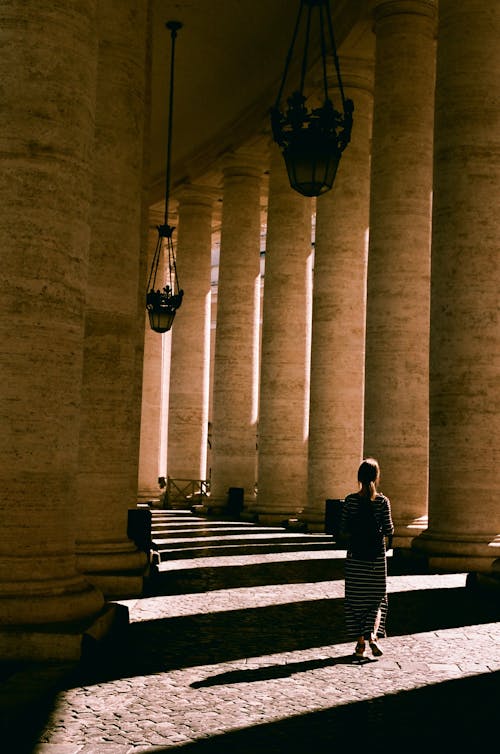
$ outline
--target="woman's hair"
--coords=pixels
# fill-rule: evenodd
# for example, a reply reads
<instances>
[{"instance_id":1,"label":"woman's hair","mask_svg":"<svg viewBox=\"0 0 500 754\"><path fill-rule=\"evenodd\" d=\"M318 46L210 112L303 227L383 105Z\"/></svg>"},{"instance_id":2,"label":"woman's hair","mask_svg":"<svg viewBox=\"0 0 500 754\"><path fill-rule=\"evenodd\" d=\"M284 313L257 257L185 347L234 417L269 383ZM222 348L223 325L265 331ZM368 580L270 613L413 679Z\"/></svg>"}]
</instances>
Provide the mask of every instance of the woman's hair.
<instances>
[{"instance_id":1,"label":"woman's hair","mask_svg":"<svg viewBox=\"0 0 500 754\"><path fill-rule=\"evenodd\" d=\"M380 476L380 468L377 460L373 458L365 458L362 462L358 470L358 481L361 485L363 494L370 499L374 498L377 491L376 486Z\"/></svg>"}]
</instances>

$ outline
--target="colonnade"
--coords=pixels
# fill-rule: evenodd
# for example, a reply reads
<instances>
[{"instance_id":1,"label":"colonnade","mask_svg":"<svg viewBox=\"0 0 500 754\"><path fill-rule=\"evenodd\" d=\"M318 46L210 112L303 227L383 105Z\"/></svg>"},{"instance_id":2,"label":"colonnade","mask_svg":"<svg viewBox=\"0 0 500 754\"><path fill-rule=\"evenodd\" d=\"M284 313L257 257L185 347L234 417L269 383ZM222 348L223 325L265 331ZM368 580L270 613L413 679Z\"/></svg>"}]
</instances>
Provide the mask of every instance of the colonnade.
<instances>
[{"instance_id":1,"label":"colonnade","mask_svg":"<svg viewBox=\"0 0 500 754\"><path fill-rule=\"evenodd\" d=\"M140 593L147 560L127 536L127 511L140 495L151 495L161 471L175 478L206 479L209 396L212 389L212 493L222 500L230 486L245 488L245 508L267 523L298 516L321 529L325 498L342 496L356 487L356 467L364 453L378 456L383 470L382 488L392 500L398 545L425 555L437 568L498 573L500 434L499 224L495 205L500 176L500 137L497 90L500 67L500 6L487 0L440 0L438 34L435 0L381 0L373 3L373 50L341 50L346 91L356 104L352 141L343 155L333 191L313 202L290 190L277 147L237 150L220 165L223 186L187 185L177 192L177 266L185 297L169 336L144 335L144 286L156 219L148 216L146 179L150 70L148 6L140 0L109 4L90 0L46 6L10 0L0 10L3 31L1 132L0 247L2 254L2 380L0 591L0 655L10 657L72 657L87 629L111 618L111 599ZM211 241L215 201L223 199L217 325L210 386ZM264 285L260 304L261 186L264 172L269 172ZM169 363L168 387L160 380Z\"/></svg>"},{"instance_id":2,"label":"colonnade","mask_svg":"<svg viewBox=\"0 0 500 754\"><path fill-rule=\"evenodd\" d=\"M382 489L391 498L396 526L395 545L424 552L442 568L470 565L471 570L489 571L495 568L500 515L491 495L500 425L498 406L498 271L498 226L491 204L500 173L495 114L485 104L493 94L500 60L493 48L500 12L481 0L468 0L458 9L454 3L441 0L439 35L436 0L387 0L373 4L374 49L340 57L346 93L356 104L352 140L342 158L333 190L313 203L290 190L278 148L271 144L259 375L255 377L255 282L257 270L258 174L236 159L224 170L220 281L214 357L212 505L220 504L233 486L245 489L245 508L262 522L279 522L298 515L313 529L323 527L325 498L341 497L356 487L356 468L363 455L376 455L383 469ZM480 502L479 508L465 504L462 475L455 465L458 458L466 470L467 492ZM177 435L170 434L167 459L183 444ZM311 216L315 216L314 255L311 246ZM259 391L258 424L255 411L255 391ZM489 65L475 66L485 54Z\"/></svg>"}]
</instances>

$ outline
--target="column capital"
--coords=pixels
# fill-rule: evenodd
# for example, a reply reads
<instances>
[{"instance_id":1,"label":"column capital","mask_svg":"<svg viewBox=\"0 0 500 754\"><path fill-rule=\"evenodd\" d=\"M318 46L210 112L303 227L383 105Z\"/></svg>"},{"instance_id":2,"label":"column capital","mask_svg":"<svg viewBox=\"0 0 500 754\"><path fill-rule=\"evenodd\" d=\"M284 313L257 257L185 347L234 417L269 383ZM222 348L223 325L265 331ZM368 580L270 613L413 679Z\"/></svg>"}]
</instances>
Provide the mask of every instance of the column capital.
<instances>
[{"instance_id":1,"label":"column capital","mask_svg":"<svg viewBox=\"0 0 500 754\"><path fill-rule=\"evenodd\" d=\"M261 177L266 169L268 168L269 156L268 150L261 148L257 149L247 148L243 148L230 152L226 153L222 159L221 166L224 177L233 176Z\"/></svg>"},{"instance_id":2,"label":"column capital","mask_svg":"<svg viewBox=\"0 0 500 754\"><path fill-rule=\"evenodd\" d=\"M214 204L220 197L221 191L215 187L201 184L184 183L175 191L175 196L179 203L179 207L189 205L198 205L212 208Z\"/></svg>"},{"instance_id":3,"label":"column capital","mask_svg":"<svg viewBox=\"0 0 500 754\"><path fill-rule=\"evenodd\" d=\"M372 9L375 24L386 18L396 15L418 15L425 16L434 20L437 18L437 0L373 0Z\"/></svg>"},{"instance_id":4,"label":"column capital","mask_svg":"<svg viewBox=\"0 0 500 754\"><path fill-rule=\"evenodd\" d=\"M339 58L339 63L343 87L347 89L358 89L367 91L373 94L374 82L374 60L367 58L341 55ZM333 62L328 62L327 67L327 78L329 86L338 88L338 81L335 68Z\"/></svg>"},{"instance_id":5,"label":"column capital","mask_svg":"<svg viewBox=\"0 0 500 754\"><path fill-rule=\"evenodd\" d=\"M148 218L149 226L151 229L156 227L164 222L164 207L161 203L150 206L148 212ZM173 219L173 215L177 213L171 211L169 214L169 223L170 221L170 215L172 215L172 224L174 224Z\"/></svg>"}]
</instances>

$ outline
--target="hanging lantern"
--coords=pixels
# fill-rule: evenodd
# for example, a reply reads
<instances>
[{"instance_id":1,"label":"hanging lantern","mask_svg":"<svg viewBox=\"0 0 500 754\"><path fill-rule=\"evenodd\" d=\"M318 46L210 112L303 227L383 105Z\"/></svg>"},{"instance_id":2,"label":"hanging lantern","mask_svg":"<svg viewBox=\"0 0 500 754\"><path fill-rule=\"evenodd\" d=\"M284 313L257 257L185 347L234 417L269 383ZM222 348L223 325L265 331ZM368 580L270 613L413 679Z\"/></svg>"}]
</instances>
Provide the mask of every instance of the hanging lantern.
<instances>
[{"instance_id":1,"label":"hanging lantern","mask_svg":"<svg viewBox=\"0 0 500 754\"><path fill-rule=\"evenodd\" d=\"M151 329L160 333L170 330L177 310L182 302L183 292L179 287L172 238L174 228L167 224L157 226L158 232L158 239L148 284L149 291L146 298L146 304ZM154 288L160 259L165 255L167 257L168 271L168 282L162 290Z\"/></svg>"},{"instance_id":2,"label":"hanging lantern","mask_svg":"<svg viewBox=\"0 0 500 754\"><path fill-rule=\"evenodd\" d=\"M146 304L151 329L156 332L163 333L169 330L172 326L177 310L182 305L183 292L179 287L174 248L172 237L175 228L168 224L168 211L170 184L171 152L173 109L175 43L177 32L183 25L177 21L168 21L165 26L170 30L172 43L171 50L170 87L166 167L165 216L164 224L157 226L158 232L158 240L153 258L147 287ZM158 274L162 274L165 266L167 270L167 282L161 289L155 287Z\"/></svg>"},{"instance_id":3,"label":"hanging lantern","mask_svg":"<svg viewBox=\"0 0 500 754\"><path fill-rule=\"evenodd\" d=\"M351 100L345 99L334 37L329 0L300 0L299 10L281 84L275 105L271 109L271 122L273 139L281 147L291 187L306 197L319 196L332 188L342 152L350 141L354 105ZM318 21L323 77L323 106L308 110L306 106L307 98L304 93L305 78L310 56L310 43L313 25L313 16ZM288 107L282 111L280 105L303 16L306 16L305 37L299 86L287 100ZM327 60L328 52L332 53L342 105L342 113L335 110L329 97L327 75Z\"/></svg>"}]
</instances>

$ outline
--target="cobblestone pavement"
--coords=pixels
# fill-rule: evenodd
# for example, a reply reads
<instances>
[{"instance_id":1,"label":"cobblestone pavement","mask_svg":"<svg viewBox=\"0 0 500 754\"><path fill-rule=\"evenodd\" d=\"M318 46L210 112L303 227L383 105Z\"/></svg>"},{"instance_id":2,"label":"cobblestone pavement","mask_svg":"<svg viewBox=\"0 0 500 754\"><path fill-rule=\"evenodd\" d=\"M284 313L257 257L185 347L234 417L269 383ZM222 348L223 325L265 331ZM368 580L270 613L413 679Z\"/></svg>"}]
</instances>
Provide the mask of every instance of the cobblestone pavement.
<instances>
[{"instance_id":1,"label":"cobblestone pavement","mask_svg":"<svg viewBox=\"0 0 500 754\"><path fill-rule=\"evenodd\" d=\"M395 559L389 558L389 616L383 657L358 665L352 663L353 644L345 640L343 616L343 551L336 549L330 537L238 522L210 521L182 511L155 511L153 529L162 560L158 575L150 580L146 597L122 602L129 608L130 626L124 638L109 646L93 660L75 667L43 665L0 670L0 693L8 713L6 736L13 736L5 752L44 754L139 754L145 752L205 753L332 752L336 746L348 745L351 751L380 751L394 746L408 752L448 752L478 746L498 750L500 643L500 608L497 594L476 593L465 587L465 574L428 574L408 571Z\"/></svg>"}]
</instances>

